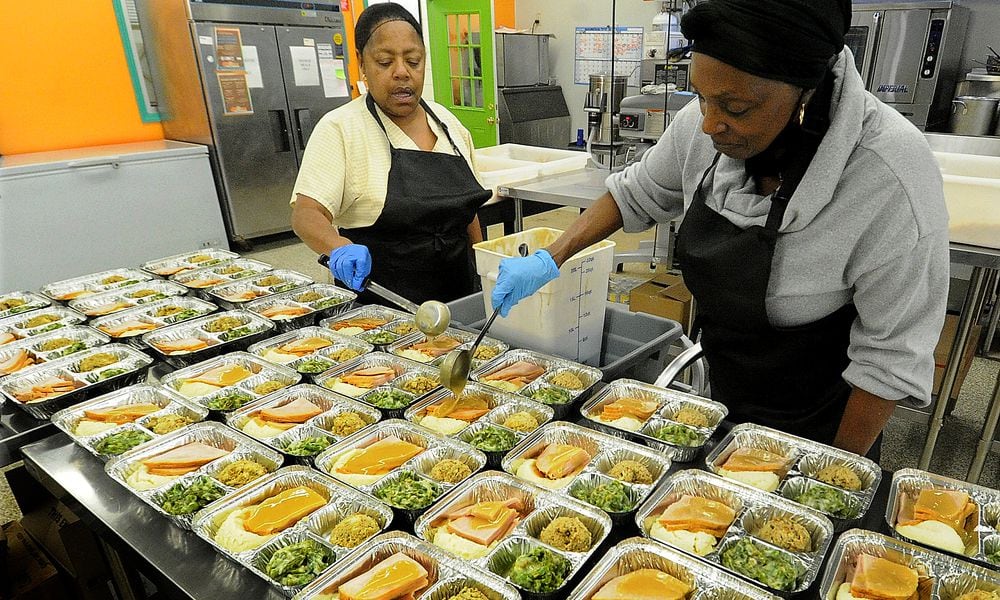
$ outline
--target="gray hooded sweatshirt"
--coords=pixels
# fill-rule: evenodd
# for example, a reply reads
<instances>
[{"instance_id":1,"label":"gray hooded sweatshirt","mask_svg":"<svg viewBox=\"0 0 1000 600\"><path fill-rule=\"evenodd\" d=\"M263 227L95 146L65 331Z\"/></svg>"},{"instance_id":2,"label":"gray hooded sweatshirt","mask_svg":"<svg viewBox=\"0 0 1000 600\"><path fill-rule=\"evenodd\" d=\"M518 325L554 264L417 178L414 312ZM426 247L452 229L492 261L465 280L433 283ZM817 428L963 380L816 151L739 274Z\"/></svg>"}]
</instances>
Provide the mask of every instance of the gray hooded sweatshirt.
<instances>
[{"instance_id":1,"label":"gray hooded sweatshirt","mask_svg":"<svg viewBox=\"0 0 1000 600\"><path fill-rule=\"evenodd\" d=\"M850 363L843 375L849 384L890 400L905 400L918 405L929 404L934 370L933 354L944 320L949 279L948 220L939 168L923 134L893 109L866 92L849 49L843 49L836 64L830 127L785 212L776 245L766 299L768 317L773 326L789 327L814 322L853 301L859 314L852 327L848 352ZM701 177L716 153L709 136L701 132L702 118L697 102L682 109L655 146L644 154L641 161L609 177L606 183L621 212L626 232L638 232L679 217L688 208ZM704 190L707 206L741 228L765 224L771 197L756 194L754 180L746 174L743 161L723 156Z\"/></svg>"}]
</instances>

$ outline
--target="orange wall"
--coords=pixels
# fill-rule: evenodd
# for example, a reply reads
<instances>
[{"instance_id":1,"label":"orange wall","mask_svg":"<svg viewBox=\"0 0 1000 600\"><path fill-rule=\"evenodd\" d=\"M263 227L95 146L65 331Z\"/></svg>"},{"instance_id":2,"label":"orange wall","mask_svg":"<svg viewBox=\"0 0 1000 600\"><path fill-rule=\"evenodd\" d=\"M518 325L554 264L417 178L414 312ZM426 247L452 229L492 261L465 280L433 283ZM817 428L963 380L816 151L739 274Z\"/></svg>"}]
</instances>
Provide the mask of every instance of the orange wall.
<instances>
[{"instance_id":1,"label":"orange wall","mask_svg":"<svg viewBox=\"0 0 1000 600\"><path fill-rule=\"evenodd\" d=\"M111 0L51 0L43 5L33 2L0 0L0 154L12 154L96 145L163 139L163 131L158 123L145 124L141 120Z\"/></svg>"},{"instance_id":2,"label":"orange wall","mask_svg":"<svg viewBox=\"0 0 1000 600\"><path fill-rule=\"evenodd\" d=\"M504 27L515 28L515 0L494 0L494 14L496 22L493 26L498 27Z\"/></svg>"}]
</instances>

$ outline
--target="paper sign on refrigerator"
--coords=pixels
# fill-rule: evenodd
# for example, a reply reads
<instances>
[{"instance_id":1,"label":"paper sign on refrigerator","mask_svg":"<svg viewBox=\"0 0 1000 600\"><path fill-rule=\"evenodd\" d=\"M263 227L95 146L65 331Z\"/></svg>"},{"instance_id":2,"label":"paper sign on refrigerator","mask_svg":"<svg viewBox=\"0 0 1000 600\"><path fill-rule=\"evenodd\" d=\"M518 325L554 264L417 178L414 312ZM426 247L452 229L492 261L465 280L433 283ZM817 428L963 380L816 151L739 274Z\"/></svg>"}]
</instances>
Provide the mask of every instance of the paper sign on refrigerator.
<instances>
[{"instance_id":1,"label":"paper sign on refrigerator","mask_svg":"<svg viewBox=\"0 0 1000 600\"><path fill-rule=\"evenodd\" d=\"M339 97L345 97L349 96L349 91L344 70L342 61L335 59L332 44L320 43L316 45L319 61L319 69L326 98Z\"/></svg>"},{"instance_id":2,"label":"paper sign on refrigerator","mask_svg":"<svg viewBox=\"0 0 1000 600\"><path fill-rule=\"evenodd\" d=\"M300 87L311 86L320 86L320 80L319 69L315 47L307 46L290 46L289 48L291 55L294 79L295 85Z\"/></svg>"}]
</instances>

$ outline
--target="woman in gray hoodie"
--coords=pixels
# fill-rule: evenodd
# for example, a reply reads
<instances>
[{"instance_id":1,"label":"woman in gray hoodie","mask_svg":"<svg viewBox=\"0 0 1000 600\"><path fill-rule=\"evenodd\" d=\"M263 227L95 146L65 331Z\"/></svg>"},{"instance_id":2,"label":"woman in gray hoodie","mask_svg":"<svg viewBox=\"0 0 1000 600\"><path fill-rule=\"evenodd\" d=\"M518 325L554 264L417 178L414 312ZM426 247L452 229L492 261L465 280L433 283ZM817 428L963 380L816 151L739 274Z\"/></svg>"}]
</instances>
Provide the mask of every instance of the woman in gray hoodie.
<instances>
[{"instance_id":1,"label":"woman in gray hoodie","mask_svg":"<svg viewBox=\"0 0 1000 600\"><path fill-rule=\"evenodd\" d=\"M622 228L633 233L684 215L676 249L685 280L698 303L697 323L709 367L712 397L726 404L734 422L755 422L863 454L878 451L876 441L898 400L925 406L930 400L934 366L933 353L944 319L949 271L947 217L939 168L922 134L898 113L866 92L844 38L852 17L850 0L708 0L689 11L682 20L683 35L693 41L691 81L700 98L682 110L655 146L639 162L607 178L608 191L551 246L531 256L502 261L492 300L502 313L558 275L558 265L578 251Z\"/></svg>"}]
</instances>

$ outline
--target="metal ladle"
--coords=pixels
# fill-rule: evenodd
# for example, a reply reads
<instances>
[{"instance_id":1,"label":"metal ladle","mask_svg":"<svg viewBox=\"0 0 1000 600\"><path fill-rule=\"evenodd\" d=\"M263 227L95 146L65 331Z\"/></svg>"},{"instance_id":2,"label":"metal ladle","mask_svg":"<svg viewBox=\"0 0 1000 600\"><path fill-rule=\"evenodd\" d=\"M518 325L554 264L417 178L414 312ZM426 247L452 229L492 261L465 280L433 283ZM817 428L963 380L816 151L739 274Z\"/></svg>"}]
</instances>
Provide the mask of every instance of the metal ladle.
<instances>
[{"instance_id":1,"label":"metal ladle","mask_svg":"<svg viewBox=\"0 0 1000 600\"><path fill-rule=\"evenodd\" d=\"M450 324L450 310L447 305L439 301L433 300L426 301L419 306L409 300L369 279L366 279L363 285L363 289L370 291L376 295L396 305L414 315L414 321L418 329L429 338L434 338L443 333ZM321 255L318 260L319 264L328 267L329 259L328 255Z\"/></svg>"},{"instance_id":2,"label":"metal ladle","mask_svg":"<svg viewBox=\"0 0 1000 600\"><path fill-rule=\"evenodd\" d=\"M471 369L472 361L476 351L492 324L499 314L501 308L497 306L470 348L461 348L454 350L447 355L440 365L440 375L441 385L452 392L452 397L443 402L434 413L438 415L446 415L457 405L458 399L466 386ZM521 257L527 256L528 249L527 244L523 243L518 246L518 252Z\"/></svg>"}]
</instances>

